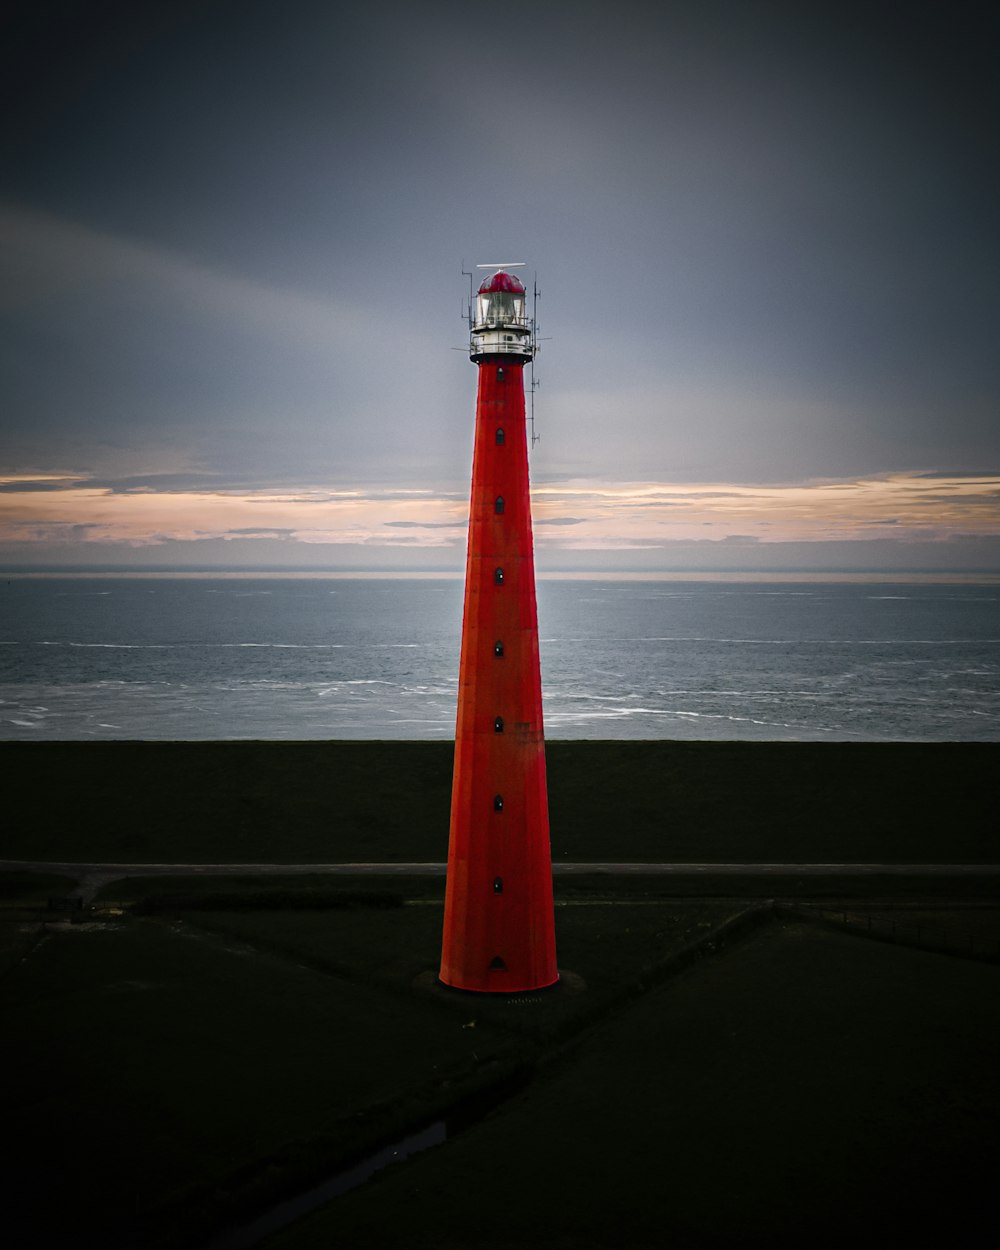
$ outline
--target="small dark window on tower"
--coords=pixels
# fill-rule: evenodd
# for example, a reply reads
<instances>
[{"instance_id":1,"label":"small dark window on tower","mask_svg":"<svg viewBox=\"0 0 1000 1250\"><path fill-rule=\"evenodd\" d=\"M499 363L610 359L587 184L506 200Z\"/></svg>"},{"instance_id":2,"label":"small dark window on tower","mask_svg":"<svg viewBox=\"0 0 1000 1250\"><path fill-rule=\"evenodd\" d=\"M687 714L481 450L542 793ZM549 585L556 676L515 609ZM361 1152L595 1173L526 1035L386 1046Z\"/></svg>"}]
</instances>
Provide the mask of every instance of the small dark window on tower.
<instances>
[{"instance_id":1,"label":"small dark window on tower","mask_svg":"<svg viewBox=\"0 0 1000 1250\"><path fill-rule=\"evenodd\" d=\"M495 500L495 514L503 514L505 509L505 502L503 496L497 496Z\"/></svg>"},{"instance_id":2,"label":"small dark window on tower","mask_svg":"<svg viewBox=\"0 0 1000 1250\"><path fill-rule=\"evenodd\" d=\"M503 797L499 794L494 796L493 805L495 812L502 812L504 804Z\"/></svg>"},{"instance_id":3,"label":"small dark window on tower","mask_svg":"<svg viewBox=\"0 0 1000 1250\"><path fill-rule=\"evenodd\" d=\"M497 640L494 645L493 651L495 657L500 658L504 657L504 646L502 641Z\"/></svg>"},{"instance_id":4,"label":"small dark window on tower","mask_svg":"<svg viewBox=\"0 0 1000 1250\"><path fill-rule=\"evenodd\" d=\"M503 584L504 580L504 572L501 567L497 567L495 571L494 578L496 584L499 585Z\"/></svg>"},{"instance_id":5,"label":"small dark window on tower","mask_svg":"<svg viewBox=\"0 0 1000 1250\"><path fill-rule=\"evenodd\" d=\"M504 722L502 717L498 715L495 717L494 724L494 729L495 733L503 733L504 729Z\"/></svg>"},{"instance_id":6,"label":"small dark window on tower","mask_svg":"<svg viewBox=\"0 0 1000 1250\"><path fill-rule=\"evenodd\" d=\"M489 966L490 970L507 971L507 967L502 958L499 955L494 957Z\"/></svg>"},{"instance_id":7,"label":"small dark window on tower","mask_svg":"<svg viewBox=\"0 0 1000 1250\"><path fill-rule=\"evenodd\" d=\"M501 876L496 876L493 881L493 890L494 894L503 894L503 880Z\"/></svg>"},{"instance_id":8,"label":"small dark window on tower","mask_svg":"<svg viewBox=\"0 0 1000 1250\"><path fill-rule=\"evenodd\" d=\"M505 441L505 430L501 427L497 427L495 434L495 439L496 445L504 445Z\"/></svg>"},{"instance_id":9,"label":"small dark window on tower","mask_svg":"<svg viewBox=\"0 0 1000 1250\"><path fill-rule=\"evenodd\" d=\"M504 378L504 371L502 367L498 367L497 372L497 377L501 382Z\"/></svg>"}]
</instances>

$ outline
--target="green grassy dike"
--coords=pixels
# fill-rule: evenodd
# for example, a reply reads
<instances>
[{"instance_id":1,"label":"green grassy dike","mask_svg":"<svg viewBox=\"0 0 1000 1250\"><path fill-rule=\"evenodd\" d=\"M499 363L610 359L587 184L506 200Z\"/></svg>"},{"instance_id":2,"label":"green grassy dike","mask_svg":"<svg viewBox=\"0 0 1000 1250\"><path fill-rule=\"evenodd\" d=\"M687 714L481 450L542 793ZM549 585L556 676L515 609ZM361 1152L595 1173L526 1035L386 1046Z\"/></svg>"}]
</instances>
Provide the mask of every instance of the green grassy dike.
<instances>
[{"instance_id":1,"label":"green grassy dike","mask_svg":"<svg viewBox=\"0 0 1000 1250\"><path fill-rule=\"evenodd\" d=\"M1000 744L633 742L550 742L546 745L553 851L556 861L737 862L995 862L995 782L1000 762ZM452 744L416 742L247 742L6 743L0 746L7 794L3 857L71 861L269 862L440 861L446 859Z\"/></svg>"},{"instance_id":2,"label":"green grassy dike","mask_svg":"<svg viewBox=\"0 0 1000 1250\"><path fill-rule=\"evenodd\" d=\"M991 1189L1000 1157L1000 903L994 878L954 879L945 871L933 879L556 877L560 986L510 1000L451 993L435 986L443 881L425 877L136 878L109 883L85 912L48 910L76 882L40 873L0 873L0 1007L6 1080L1 1098L5 1241L14 1246L53 1244L191 1250L424 1124L446 1119L450 1140L344 1195L261 1244L293 1250L345 1245L449 1247L626 1247L877 1243L912 1247L989 1245L998 1230ZM999 746L579 742L548 745L554 857L571 861L998 863L993 788ZM34 861L237 862L437 861L445 858L451 746L415 743L4 744L0 749L14 803L2 854ZM856 923L848 930L807 911L772 906L767 896L839 905ZM907 934L956 932L983 939L949 944L962 958L918 947ZM867 940L869 918L897 927L896 940Z\"/></svg>"}]
</instances>

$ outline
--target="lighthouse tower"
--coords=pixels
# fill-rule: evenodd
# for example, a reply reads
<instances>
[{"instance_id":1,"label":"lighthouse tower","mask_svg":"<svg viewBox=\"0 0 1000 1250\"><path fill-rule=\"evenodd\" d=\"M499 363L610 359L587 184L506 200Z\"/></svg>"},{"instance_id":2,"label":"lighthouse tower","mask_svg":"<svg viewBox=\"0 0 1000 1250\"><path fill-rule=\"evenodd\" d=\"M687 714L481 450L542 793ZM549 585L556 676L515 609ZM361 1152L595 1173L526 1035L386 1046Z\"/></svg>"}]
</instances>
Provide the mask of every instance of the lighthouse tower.
<instances>
[{"instance_id":1,"label":"lighthouse tower","mask_svg":"<svg viewBox=\"0 0 1000 1250\"><path fill-rule=\"evenodd\" d=\"M440 980L451 987L502 994L540 989L558 981L556 958L533 551L529 495L523 370L536 351L533 321L525 313L525 287L503 267L484 280L470 310L470 355L479 371L448 864Z\"/></svg>"}]
</instances>

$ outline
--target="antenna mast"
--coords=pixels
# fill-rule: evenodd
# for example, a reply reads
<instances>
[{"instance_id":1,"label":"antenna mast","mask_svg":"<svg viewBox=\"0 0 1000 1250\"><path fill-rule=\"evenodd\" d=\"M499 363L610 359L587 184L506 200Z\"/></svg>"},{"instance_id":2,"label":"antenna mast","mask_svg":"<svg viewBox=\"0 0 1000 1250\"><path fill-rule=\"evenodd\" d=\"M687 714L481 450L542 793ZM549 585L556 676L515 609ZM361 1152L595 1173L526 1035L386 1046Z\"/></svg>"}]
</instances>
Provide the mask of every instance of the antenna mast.
<instances>
[{"instance_id":1,"label":"antenna mast","mask_svg":"<svg viewBox=\"0 0 1000 1250\"><path fill-rule=\"evenodd\" d=\"M535 374L535 357L539 349L538 342L537 306L540 293L537 283L537 275L534 276L533 283L532 332L533 351L530 363L529 385L530 401L529 417L530 433L530 445L533 449L540 440L540 436L535 433L535 393L540 383Z\"/></svg>"}]
</instances>

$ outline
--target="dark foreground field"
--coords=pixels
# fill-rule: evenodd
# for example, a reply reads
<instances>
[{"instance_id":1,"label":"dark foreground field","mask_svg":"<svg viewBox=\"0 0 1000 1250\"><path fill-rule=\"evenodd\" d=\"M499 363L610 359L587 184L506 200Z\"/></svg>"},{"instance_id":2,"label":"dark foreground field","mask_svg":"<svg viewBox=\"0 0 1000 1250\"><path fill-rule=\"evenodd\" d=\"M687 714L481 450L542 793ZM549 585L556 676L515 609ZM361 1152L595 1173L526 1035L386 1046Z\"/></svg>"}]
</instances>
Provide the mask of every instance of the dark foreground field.
<instances>
[{"instance_id":1,"label":"dark foreground field","mask_svg":"<svg viewBox=\"0 0 1000 1250\"><path fill-rule=\"evenodd\" d=\"M920 880L821 878L711 878L556 878L561 987L502 1001L445 992L434 984L443 882L434 878L135 879L110 883L89 912L48 911L49 902L74 892L73 880L20 873L1 875L0 1000L5 1075L2 1116L5 1241L16 1247L53 1244L192 1250L417 1128L444 1121L450 1139L277 1232L267 1246L600 1247L788 1245L981 1246L996 1240L994 1181L1000 1156L1000 904L993 875L957 880L944 869ZM585 861L998 863L990 778L996 747L555 743L549 749L555 855ZM26 859L224 862L438 861L445 857L449 751L434 744L77 744L0 748L18 817L1 853Z\"/></svg>"}]
</instances>

